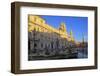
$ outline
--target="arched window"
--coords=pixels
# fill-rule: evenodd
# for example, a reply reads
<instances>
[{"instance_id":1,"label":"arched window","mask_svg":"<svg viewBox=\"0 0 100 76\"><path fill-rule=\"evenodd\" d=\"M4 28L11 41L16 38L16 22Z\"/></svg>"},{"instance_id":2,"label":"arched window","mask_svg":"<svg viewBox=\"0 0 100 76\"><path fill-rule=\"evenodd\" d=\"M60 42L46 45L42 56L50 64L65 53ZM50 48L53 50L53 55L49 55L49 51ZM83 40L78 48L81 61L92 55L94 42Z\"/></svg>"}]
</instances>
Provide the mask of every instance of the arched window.
<instances>
[{"instance_id":1,"label":"arched window","mask_svg":"<svg viewBox=\"0 0 100 76\"><path fill-rule=\"evenodd\" d=\"M34 31L36 31L36 28L34 26Z\"/></svg>"}]
</instances>

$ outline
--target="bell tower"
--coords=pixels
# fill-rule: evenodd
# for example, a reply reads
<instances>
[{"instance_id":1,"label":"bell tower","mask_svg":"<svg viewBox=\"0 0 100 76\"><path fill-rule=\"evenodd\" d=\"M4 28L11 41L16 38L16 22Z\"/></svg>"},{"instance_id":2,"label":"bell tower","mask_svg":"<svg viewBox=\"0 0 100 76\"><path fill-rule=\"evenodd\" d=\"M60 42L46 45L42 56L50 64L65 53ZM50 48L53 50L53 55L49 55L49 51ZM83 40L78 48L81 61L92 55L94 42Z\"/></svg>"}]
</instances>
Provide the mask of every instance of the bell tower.
<instances>
[{"instance_id":1,"label":"bell tower","mask_svg":"<svg viewBox=\"0 0 100 76\"><path fill-rule=\"evenodd\" d=\"M60 25L59 30L66 33L67 31L66 30L66 26L64 22L63 21Z\"/></svg>"},{"instance_id":2,"label":"bell tower","mask_svg":"<svg viewBox=\"0 0 100 76\"><path fill-rule=\"evenodd\" d=\"M71 41L74 41L73 35L73 31L72 30L70 31Z\"/></svg>"},{"instance_id":3,"label":"bell tower","mask_svg":"<svg viewBox=\"0 0 100 76\"><path fill-rule=\"evenodd\" d=\"M73 37L73 33L71 29L70 34L70 36Z\"/></svg>"}]
</instances>

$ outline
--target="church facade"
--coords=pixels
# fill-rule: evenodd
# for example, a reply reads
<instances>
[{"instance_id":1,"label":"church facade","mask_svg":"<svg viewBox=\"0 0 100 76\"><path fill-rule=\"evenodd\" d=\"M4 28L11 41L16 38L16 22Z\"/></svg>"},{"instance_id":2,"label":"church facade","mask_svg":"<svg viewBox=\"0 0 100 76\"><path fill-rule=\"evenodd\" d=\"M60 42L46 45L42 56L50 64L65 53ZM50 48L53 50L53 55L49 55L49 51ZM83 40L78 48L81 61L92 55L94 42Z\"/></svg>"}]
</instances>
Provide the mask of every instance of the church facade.
<instances>
[{"instance_id":1,"label":"church facade","mask_svg":"<svg viewBox=\"0 0 100 76\"><path fill-rule=\"evenodd\" d=\"M37 56L51 56L57 54L65 54L69 51L67 49L74 41L74 39L72 29L70 33L71 34L68 34L65 23L61 23L59 28L57 29L46 23L46 21L42 18L40 17L42 16L33 15L29 14L28 17L28 48L29 52L28 50L29 56L29 60L33 59L32 58L32 57Z\"/></svg>"}]
</instances>

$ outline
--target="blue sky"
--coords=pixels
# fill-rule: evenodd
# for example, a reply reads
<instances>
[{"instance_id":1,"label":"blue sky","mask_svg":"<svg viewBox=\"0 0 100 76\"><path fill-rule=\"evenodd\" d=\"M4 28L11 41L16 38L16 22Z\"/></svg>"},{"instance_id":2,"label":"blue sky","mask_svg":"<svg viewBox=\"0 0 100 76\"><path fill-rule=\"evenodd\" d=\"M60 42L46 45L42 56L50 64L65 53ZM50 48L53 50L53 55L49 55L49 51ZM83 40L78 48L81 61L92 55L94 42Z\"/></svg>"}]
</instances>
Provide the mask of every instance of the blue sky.
<instances>
[{"instance_id":1,"label":"blue sky","mask_svg":"<svg viewBox=\"0 0 100 76\"><path fill-rule=\"evenodd\" d=\"M88 17L82 17L68 16L53 16L47 15L49 16L45 15L41 15L41 17L47 21L45 22L55 28L59 28L59 27L62 21L63 22L66 24L66 28L69 34L71 29L73 31L73 35L76 41L82 41L83 36L83 34L86 42L88 38Z\"/></svg>"}]
</instances>

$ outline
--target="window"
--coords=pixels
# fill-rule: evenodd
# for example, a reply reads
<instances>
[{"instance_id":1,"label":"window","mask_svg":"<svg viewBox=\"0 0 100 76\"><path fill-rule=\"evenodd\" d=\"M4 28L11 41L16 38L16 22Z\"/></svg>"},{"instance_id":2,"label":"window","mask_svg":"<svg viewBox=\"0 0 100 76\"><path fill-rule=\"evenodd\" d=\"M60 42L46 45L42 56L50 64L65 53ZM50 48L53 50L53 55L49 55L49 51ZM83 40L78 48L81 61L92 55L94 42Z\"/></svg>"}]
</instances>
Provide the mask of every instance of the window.
<instances>
[{"instance_id":1,"label":"window","mask_svg":"<svg viewBox=\"0 0 100 76\"><path fill-rule=\"evenodd\" d=\"M36 28L34 26L34 31L36 31Z\"/></svg>"},{"instance_id":2,"label":"window","mask_svg":"<svg viewBox=\"0 0 100 76\"><path fill-rule=\"evenodd\" d=\"M39 28L38 26L38 31L40 31Z\"/></svg>"},{"instance_id":3,"label":"window","mask_svg":"<svg viewBox=\"0 0 100 76\"><path fill-rule=\"evenodd\" d=\"M34 21L36 21L36 17L34 17Z\"/></svg>"},{"instance_id":4,"label":"window","mask_svg":"<svg viewBox=\"0 0 100 76\"><path fill-rule=\"evenodd\" d=\"M34 47L37 47L37 45L38 44L34 43Z\"/></svg>"},{"instance_id":5,"label":"window","mask_svg":"<svg viewBox=\"0 0 100 76\"><path fill-rule=\"evenodd\" d=\"M43 48L43 44L41 42L41 48Z\"/></svg>"}]
</instances>

